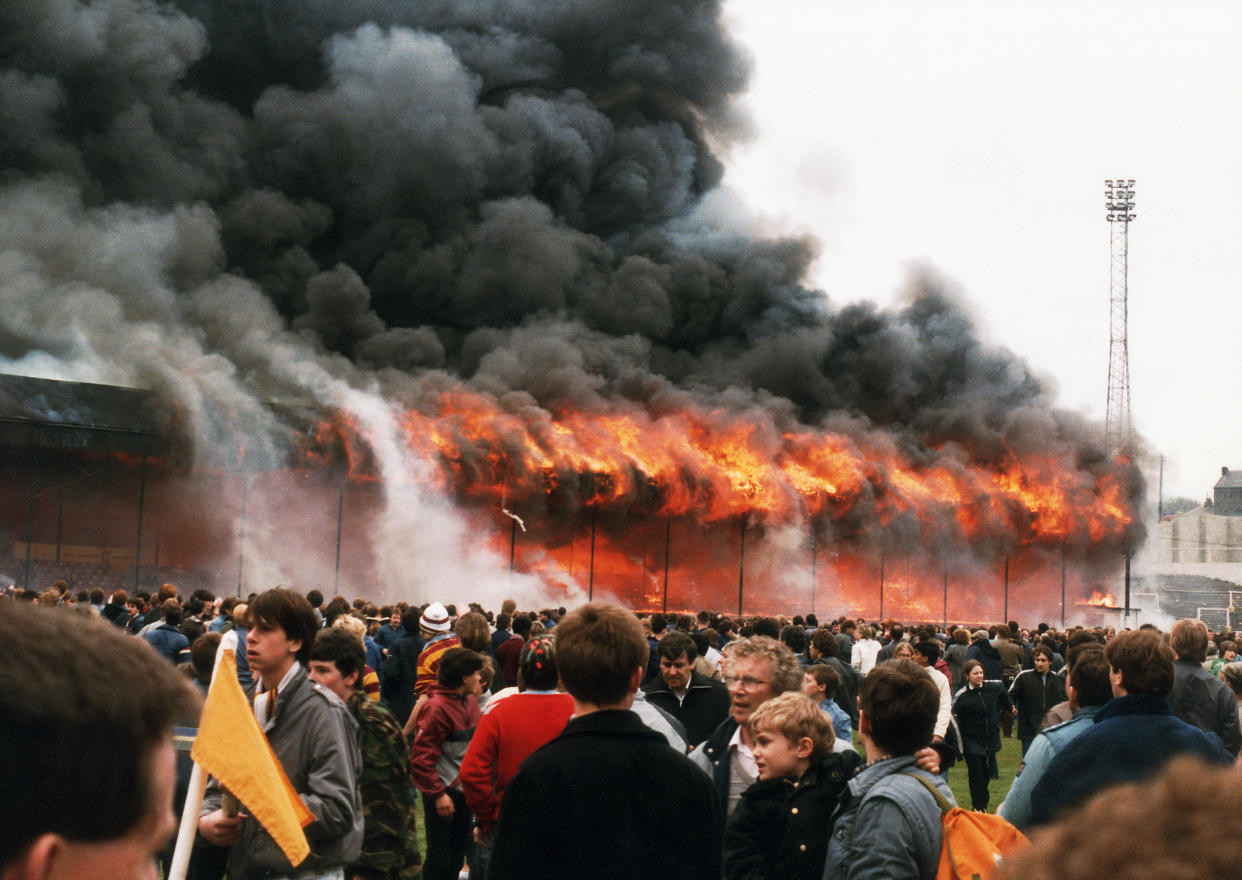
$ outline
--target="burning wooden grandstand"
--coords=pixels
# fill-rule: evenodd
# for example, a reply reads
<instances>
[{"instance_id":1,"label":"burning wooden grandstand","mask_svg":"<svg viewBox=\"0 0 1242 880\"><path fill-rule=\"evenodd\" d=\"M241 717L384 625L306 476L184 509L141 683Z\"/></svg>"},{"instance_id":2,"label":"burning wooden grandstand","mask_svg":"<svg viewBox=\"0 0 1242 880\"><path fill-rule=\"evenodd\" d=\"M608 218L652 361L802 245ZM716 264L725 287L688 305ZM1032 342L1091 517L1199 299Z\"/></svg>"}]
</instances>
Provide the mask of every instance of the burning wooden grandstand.
<instances>
[{"instance_id":1,"label":"burning wooden grandstand","mask_svg":"<svg viewBox=\"0 0 1242 880\"><path fill-rule=\"evenodd\" d=\"M575 589L651 609L715 608L772 611L818 608L906 618L1000 618L1005 612L1050 607L1066 576L1073 595L1099 571L1116 565L1134 522L1117 464L1077 470L1049 455L1005 455L981 464L950 448L920 462L877 431L849 436L795 426L779 429L763 414L682 408L654 414L635 406L606 412L546 411L456 389L398 413L399 435L421 489L450 499L470 524L474 541L557 592ZM271 543L281 533L301 547L304 585L377 594L372 536L387 487L367 426L345 413L284 407L288 458L280 468L257 468L247 461L244 438L232 449L233 461L190 464L174 408L139 390L0 376L1 439L6 449L8 564L23 583L67 574L79 583L149 586L172 575L211 583L219 591L256 589L248 573L266 570ZM263 525L269 541L246 543Z\"/></svg>"}]
</instances>

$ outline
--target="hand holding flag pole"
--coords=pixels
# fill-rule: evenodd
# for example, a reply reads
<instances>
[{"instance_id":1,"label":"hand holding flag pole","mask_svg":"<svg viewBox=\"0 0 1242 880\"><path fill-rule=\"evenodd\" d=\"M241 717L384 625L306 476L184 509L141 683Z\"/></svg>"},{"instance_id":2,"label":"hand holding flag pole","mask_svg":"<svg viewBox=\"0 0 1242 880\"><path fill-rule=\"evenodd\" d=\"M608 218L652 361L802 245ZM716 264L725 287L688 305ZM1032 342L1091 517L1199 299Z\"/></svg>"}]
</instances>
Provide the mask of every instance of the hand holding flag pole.
<instances>
[{"instance_id":1,"label":"hand holding flag pole","mask_svg":"<svg viewBox=\"0 0 1242 880\"><path fill-rule=\"evenodd\" d=\"M295 868L311 852L302 829L314 818L294 791L270 746L238 682L236 668L237 635L231 630L223 638L217 652L211 684L204 705L199 728L191 753L194 763L168 880L185 880L208 774L214 776L268 832Z\"/></svg>"}]
</instances>

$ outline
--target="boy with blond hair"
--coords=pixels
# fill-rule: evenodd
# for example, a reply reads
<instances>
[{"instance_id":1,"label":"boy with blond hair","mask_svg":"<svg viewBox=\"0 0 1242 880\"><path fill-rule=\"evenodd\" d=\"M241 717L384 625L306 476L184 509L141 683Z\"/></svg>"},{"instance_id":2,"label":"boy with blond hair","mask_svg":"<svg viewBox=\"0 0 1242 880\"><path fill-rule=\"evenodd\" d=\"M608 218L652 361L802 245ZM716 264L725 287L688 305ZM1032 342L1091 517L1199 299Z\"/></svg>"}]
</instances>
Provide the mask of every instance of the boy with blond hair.
<instances>
[{"instance_id":1,"label":"boy with blond hair","mask_svg":"<svg viewBox=\"0 0 1242 880\"><path fill-rule=\"evenodd\" d=\"M747 721L760 778L745 791L728 821L725 836L725 872L727 879L790 878L820 880L825 860L831 820L840 796L862 759L855 751L832 752L836 738L830 718L806 695L788 691L759 705Z\"/></svg>"}]
</instances>

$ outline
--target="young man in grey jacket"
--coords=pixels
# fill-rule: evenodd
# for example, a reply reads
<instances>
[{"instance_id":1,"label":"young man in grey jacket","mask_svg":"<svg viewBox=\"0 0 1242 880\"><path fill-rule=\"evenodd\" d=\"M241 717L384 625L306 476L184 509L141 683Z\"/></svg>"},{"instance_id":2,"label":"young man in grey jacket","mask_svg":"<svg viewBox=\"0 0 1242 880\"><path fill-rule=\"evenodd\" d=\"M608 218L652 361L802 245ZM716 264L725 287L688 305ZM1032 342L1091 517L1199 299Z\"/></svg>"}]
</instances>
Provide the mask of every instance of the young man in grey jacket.
<instances>
[{"instance_id":1,"label":"young man in grey jacket","mask_svg":"<svg viewBox=\"0 0 1242 880\"><path fill-rule=\"evenodd\" d=\"M919 776L936 787L953 804L953 795L942 777L918 768L914 754L931 743L939 707L939 693L925 670L908 661L878 664L864 679L860 691L860 735L866 750L867 766L847 785L851 796L834 818L823 880L932 880L936 875L941 846L941 812L936 800Z\"/></svg>"},{"instance_id":2,"label":"young man in grey jacket","mask_svg":"<svg viewBox=\"0 0 1242 880\"><path fill-rule=\"evenodd\" d=\"M357 860L363 836L363 817L357 782L361 767L356 724L342 700L307 677L306 666L318 625L307 599L288 589L278 588L262 593L248 609L252 624L247 634L246 652L250 667L260 682L254 701L254 711L293 788L315 819L304 829L312 854L299 866L291 866L276 843L253 818L228 815L222 808L222 793L214 779L209 784L199 818L199 833L209 842L230 847L228 866L231 880L280 880L342 880L344 867Z\"/></svg>"}]
</instances>

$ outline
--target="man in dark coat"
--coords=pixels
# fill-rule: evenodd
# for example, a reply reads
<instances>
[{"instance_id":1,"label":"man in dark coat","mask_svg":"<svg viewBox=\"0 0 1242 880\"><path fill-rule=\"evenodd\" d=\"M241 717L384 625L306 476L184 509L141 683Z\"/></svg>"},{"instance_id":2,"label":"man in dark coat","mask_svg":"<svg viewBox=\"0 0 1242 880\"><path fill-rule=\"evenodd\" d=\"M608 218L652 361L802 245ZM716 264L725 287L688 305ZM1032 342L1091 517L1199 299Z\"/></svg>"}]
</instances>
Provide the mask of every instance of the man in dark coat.
<instances>
[{"instance_id":1,"label":"man in dark coat","mask_svg":"<svg viewBox=\"0 0 1242 880\"><path fill-rule=\"evenodd\" d=\"M1004 686L1003 662L997 649L989 640L989 636L986 630L981 629L973 633L972 643L966 654L966 660L978 660L984 670L984 680L998 683Z\"/></svg>"},{"instance_id":2,"label":"man in dark coat","mask_svg":"<svg viewBox=\"0 0 1242 880\"><path fill-rule=\"evenodd\" d=\"M663 876L707 880L721 880L723 821L712 781L630 711L650 653L640 625L632 613L614 604L594 603L577 608L556 626L557 671L575 704L575 714L560 735L534 752L506 788L497 826L488 880L530 876L535 865L539 875L562 878L589 877L601 879ZM651 780L659 780L660 794L652 798ZM693 841L686 838L687 829L693 829Z\"/></svg>"},{"instance_id":3,"label":"man in dark coat","mask_svg":"<svg viewBox=\"0 0 1242 880\"><path fill-rule=\"evenodd\" d=\"M1242 745L1242 730L1239 726L1236 699L1228 686L1202 666L1206 658L1208 635L1207 627L1199 620L1183 619L1174 624L1171 633L1171 646L1177 659L1174 665L1174 684L1169 698L1174 713L1178 718L1203 730L1218 735L1226 748L1236 757Z\"/></svg>"},{"instance_id":4,"label":"man in dark coat","mask_svg":"<svg viewBox=\"0 0 1242 880\"><path fill-rule=\"evenodd\" d=\"M147 633L143 637L155 650L175 664L188 660L189 639L177 629L182 617L182 608L175 599L167 599L161 607L163 622Z\"/></svg>"},{"instance_id":5,"label":"man in dark coat","mask_svg":"<svg viewBox=\"0 0 1242 880\"><path fill-rule=\"evenodd\" d=\"M1073 807L1107 786L1144 779L1157 773L1173 756L1187 754L1221 766L1232 764L1232 758L1214 733L1207 733L1175 717L1168 699L1174 680L1174 654L1157 633L1145 629L1121 633L1105 647L1114 697L1095 714L1093 725L1056 754L1031 793L1031 825L1043 824L1056 818L1058 812Z\"/></svg>"},{"instance_id":6,"label":"man in dark coat","mask_svg":"<svg viewBox=\"0 0 1242 880\"><path fill-rule=\"evenodd\" d=\"M414 705L414 687L418 658L426 643L419 633L418 622L421 610L415 606L406 610L401 616L401 628L405 633L390 645L383 667L381 681L381 698L404 727Z\"/></svg>"},{"instance_id":7,"label":"man in dark coat","mask_svg":"<svg viewBox=\"0 0 1242 880\"><path fill-rule=\"evenodd\" d=\"M821 628L812 633L808 647L812 665L821 664L829 666L837 672L841 682L836 691L832 696L837 705L849 715L852 728L857 729L858 719L857 696L861 679L858 673L848 662L844 662L838 654L839 644L837 637L830 630Z\"/></svg>"},{"instance_id":8,"label":"man in dark coat","mask_svg":"<svg viewBox=\"0 0 1242 880\"><path fill-rule=\"evenodd\" d=\"M697 649L694 640L683 633L675 632L665 637L659 644L660 673L644 690L648 702L666 711L680 722L686 729L688 746L694 747L707 738L729 713L731 702L727 688L722 682L711 679L694 670Z\"/></svg>"}]
</instances>

